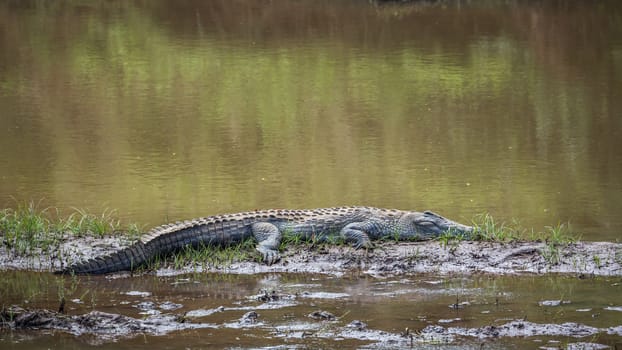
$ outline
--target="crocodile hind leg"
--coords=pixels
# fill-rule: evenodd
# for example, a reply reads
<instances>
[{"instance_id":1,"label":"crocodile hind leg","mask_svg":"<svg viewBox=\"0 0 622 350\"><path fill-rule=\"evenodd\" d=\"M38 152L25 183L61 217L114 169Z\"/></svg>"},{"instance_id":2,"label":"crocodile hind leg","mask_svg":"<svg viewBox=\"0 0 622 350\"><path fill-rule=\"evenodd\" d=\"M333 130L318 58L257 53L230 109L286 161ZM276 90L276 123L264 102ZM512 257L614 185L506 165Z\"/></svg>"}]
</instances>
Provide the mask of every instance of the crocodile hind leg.
<instances>
[{"instance_id":1,"label":"crocodile hind leg","mask_svg":"<svg viewBox=\"0 0 622 350\"><path fill-rule=\"evenodd\" d=\"M282 236L278 228L274 224L263 222L252 224L252 232L258 243L256 249L261 253L263 260L266 264L270 265L276 262L281 258L278 251Z\"/></svg>"},{"instance_id":2,"label":"crocodile hind leg","mask_svg":"<svg viewBox=\"0 0 622 350\"><path fill-rule=\"evenodd\" d=\"M340 231L341 235L345 240L347 242L352 243L355 248L358 249L362 248L369 249L373 249L373 244L369 236L366 232L370 232L371 226L369 226L374 224L370 222L355 222L347 225Z\"/></svg>"}]
</instances>

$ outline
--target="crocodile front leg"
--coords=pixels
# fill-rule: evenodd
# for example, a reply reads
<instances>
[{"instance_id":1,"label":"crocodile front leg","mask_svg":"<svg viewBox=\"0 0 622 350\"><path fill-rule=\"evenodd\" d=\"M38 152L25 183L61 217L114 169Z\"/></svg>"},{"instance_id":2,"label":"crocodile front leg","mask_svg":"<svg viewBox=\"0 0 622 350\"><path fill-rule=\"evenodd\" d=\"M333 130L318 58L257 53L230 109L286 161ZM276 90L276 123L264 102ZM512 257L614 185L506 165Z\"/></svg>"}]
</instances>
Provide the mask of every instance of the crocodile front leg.
<instances>
[{"instance_id":1,"label":"crocodile front leg","mask_svg":"<svg viewBox=\"0 0 622 350\"><path fill-rule=\"evenodd\" d=\"M278 251L282 236L278 228L274 224L263 222L255 223L251 226L253 234L258 243L256 248L261 254L264 262L269 265L273 264L281 259L280 255Z\"/></svg>"},{"instance_id":2,"label":"crocodile front leg","mask_svg":"<svg viewBox=\"0 0 622 350\"><path fill-rule=\"evenodd\" d=\"M373 222L355 222L347 225L340 231L341 235L345 240L345 241L353 244L354 248L358 249L363 248L367 249L371 249L374 247L372 242L367 232L372 232L376 228Z\"/></svg>"}]
</instances>

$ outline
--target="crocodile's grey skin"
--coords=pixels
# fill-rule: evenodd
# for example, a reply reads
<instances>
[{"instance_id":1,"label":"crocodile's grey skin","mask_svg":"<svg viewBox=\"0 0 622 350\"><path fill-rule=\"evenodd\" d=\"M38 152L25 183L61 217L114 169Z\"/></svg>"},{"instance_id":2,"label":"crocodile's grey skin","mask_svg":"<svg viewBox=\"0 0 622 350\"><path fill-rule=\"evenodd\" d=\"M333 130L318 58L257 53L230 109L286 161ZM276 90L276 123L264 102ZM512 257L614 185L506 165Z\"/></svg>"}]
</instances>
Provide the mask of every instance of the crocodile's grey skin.
<instances>
[{"instance_id":1,"label":"crocodile's grey skin","mask_svg":"<svg viewBox=\"0 0 622 350\"><path fill-rule=\"evenodd\" d=\"M284 231L304 239L322 241L340 236L358 248L372 248L372 240L387 237L403 240L424 240L436 237L445 232L460 234L469 234L473 228L452 221L432 212L403 211L368 207L339 207L304 210L265 210L207 217L156 227L143 236L140 241L126 248L108 255L72 265L57 273L100 274L124 270L133 270L156 256L164 256L188 246L198 247L204 245L227 245L239 242L251 237L257 240L257 250L261 253L265 263L272 264L280 259L278 248Z\"/></svg>"}]
</instances>

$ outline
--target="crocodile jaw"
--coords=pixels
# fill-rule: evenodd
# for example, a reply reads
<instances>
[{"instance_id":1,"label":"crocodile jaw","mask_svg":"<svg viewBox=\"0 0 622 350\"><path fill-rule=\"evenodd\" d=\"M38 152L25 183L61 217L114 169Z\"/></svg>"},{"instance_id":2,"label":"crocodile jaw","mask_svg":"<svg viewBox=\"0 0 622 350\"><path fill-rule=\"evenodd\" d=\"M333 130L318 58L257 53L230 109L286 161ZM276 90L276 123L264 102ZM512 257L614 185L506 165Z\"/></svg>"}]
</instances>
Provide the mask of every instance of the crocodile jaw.
<instances>
[{"instance_id":1,"label":"crocodile jaw","mask_svg":"<svg viewBox=\"0 0 622 350\"><path fill-rule=\"evenodd\" d=\"M473 232L473 227L461 224L448 219L440 215L430 211L426 211L422 213L413 212L412 224L414 225L417 236L421 239L428 239L437 237L444 233L448 233L454 235L467 235Z\"/></svg>"}]
</instances>

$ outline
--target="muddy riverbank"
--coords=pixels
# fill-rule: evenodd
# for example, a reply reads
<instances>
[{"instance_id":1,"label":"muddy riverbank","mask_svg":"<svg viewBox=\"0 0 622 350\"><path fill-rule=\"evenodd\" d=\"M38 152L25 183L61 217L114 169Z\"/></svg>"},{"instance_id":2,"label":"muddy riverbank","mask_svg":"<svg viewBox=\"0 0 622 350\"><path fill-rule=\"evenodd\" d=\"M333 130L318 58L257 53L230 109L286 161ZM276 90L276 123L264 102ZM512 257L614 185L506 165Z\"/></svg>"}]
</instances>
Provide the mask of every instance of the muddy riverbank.
<instances>
[{"instance_id":1,"label":"muddy riverbank","mask_svg":"<svg viewBox=\"0 0 622 350\"><path fill-rule=\"evenodd\" d=\"M276 264L268 266L258 261L252 252L247 252L241 260L234 257L224 263L200 261L190 261L183 263L160 263L157 267L144 272L162 275L174 275L192 272L220 272L244 274L278 272L339 274L357 272L375 276L387 276L418 273L451 274L472 274L476 273L503 274L527 273L532 274L555 273L601 276L622 276L622 244L607 242L583 242L553 245L541 242L515 242L507 243L466 241L445 243L438 241L421 242L379 242L373 251L357 250L345 245L296 245L288 247L282 254L282 259ZM129 244L127 240L114 237L97 239L90 236L65 241L48 252L35 251L27 255L17 255L5 247L0 247L0 269L47 271L55 271L73 262L110 253Z\"/></svg>"},{"instance_id":2,"label":"muddy riverbank","mask_svg":"<svg viewBox=\"0 0 622 350\"><path fill-rule=\"evenodd\" d=\"M146 348L151 343L193 335L193 345L244 348L269 348L286 345L325 348L399 348L410 347L481 348L482 344L537 346L558 346L562 341L566 348L591 349L615 346L622 335L619 315L622 310L618 297L622 273L622 244L601 242L584 242L555 246L537 242L507 243L473 242L380 242L373 251L355 250L345 245L294 245L283 251L281 261L269 267L255 260L251 249L243 260L218 264L195 261L180 265L171 258L156 269L149 269L133 274L122 272L99 276L61 276L49 273L72 261L109 253L130 243L117 238L97 239L85 237L66 241L48 253L17 256L3 247L0 252L5 300L0 311L0 342L28 345L32 342L46 344L53 335L73 344L103 346L122 344Z\"/></svg>"},{"instance_id":3,"label":"muddy riverbank","mask_svg":"<svg viewBox=\"0 0 622 350\"><path fill-rule=\"evenodd\" d=\"M282 273L240 274L201 273L170 276L146 275L122 278L118 275L67 277L41 273L3 271L3 280L10 281L19 275L19 291L9 292L6 302L15 303L0 308L0 340L27 348L30 343L48 345L51 337L59 337L80 347L85 345L130 348L147 348L157 342L162 348L171 340L183 338L191 349L200 347L272 349L276 347L329 348L375 348L396 349L409 347L424 348L503 348L509 344L532 348L536 346L587 349L614 348L622 335L619 315L622 310L618 298L620 279L599 277L584 279L556 276L442 276L426 274L380 278L351 274L335 275ZM38 296L29 298L27 285L37 289ZM55 291L61 284L65 288L60 303ZM595 290L607 297L594 299ZM529 289L536 283L538 291L532 294ZM575 291L571 295L565 294L568 287ZM559 301L548 298L563 296Z\"/></svg>"},{"instance_id":4,"label":"muddy riverbank","mask_svg":"<svg viewBox=\"0 0 622 350\"><path fill-rule=\"evenodd\" d=\"M227 266L211 267L211 271L250 273L261 272L307 272L336 274L355 271L375 276L390 276L415 273L458 274L489 273L493 274L542 273L562 273L613 276L622 275L622 244L617 244L602 242L584 242L555 247L551 247L544 243L509 243L463 242L445 246L436 241L405 243L384 242L371 252L359 251L343 246L327 246L314 250L292 248L285 252L283 260L274 266L267 266L253 262L238 262ZM175 273L175 270L160 270L159 273Z\"/></svg>"}]
</instances>

